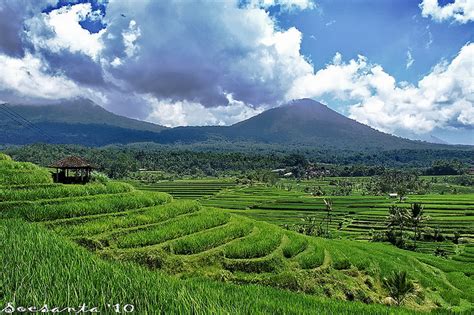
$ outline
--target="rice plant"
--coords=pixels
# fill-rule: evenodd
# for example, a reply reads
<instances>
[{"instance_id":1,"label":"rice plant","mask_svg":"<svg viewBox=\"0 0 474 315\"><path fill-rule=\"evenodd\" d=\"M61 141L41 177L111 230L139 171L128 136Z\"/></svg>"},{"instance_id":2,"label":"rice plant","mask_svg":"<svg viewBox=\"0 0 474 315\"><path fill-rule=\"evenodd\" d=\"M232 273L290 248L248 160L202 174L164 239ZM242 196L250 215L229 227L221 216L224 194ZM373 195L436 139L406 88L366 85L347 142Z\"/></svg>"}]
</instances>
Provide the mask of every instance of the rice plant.
<instances>
[{"instance_id":1,"label":"rice plant","mask_svg":"<svg viewBox=\"0 0 474 315\"><path fill-rule=\"evenodd\" d=\"M244 238L231 243L224 247L224 253L227 258L254 258L266 256L271 253L280 245L283 234L281 229L266 223L260 222L256 225L256 229L255 233L251 234Z\"/></svg>"},{"instance_id":2,"label":"rice plant","mask_svg":"<svg viewBox=\"0 0 474 315\"><path fill-rule=\"evenodd\" d=\"M287 233L286 235L288 239L288 242L284 245L282 249L284 257L289 258L291 258L304 251L307 247L308 242L307 239L295 233Z\"/></svg>"},{"instance_id":3,"label":"rice plant","mask_svg":"<svg viewBox=\"0 0 474 315\"><path fill-rule=\"evenodd\" d=\"M244 236L250 233L253 227L253 222L247 219L241 217L233 216L230 222L227 224L213 229L207 230L201 233L184 237L169 244L169 247L172 252L176 254L182 254L186 255L199 253L216 247L229 242L230 241Z\"/></svg>"},{"instance_id":4,"label":"rice plant","mask_svg":"<svg viewBox=\"0 0 474 315\"><path fill-rule=\"evenodd\" d=\"M367 305L362 303L338 301L283 291L263 286L226 284L203 279L192 279L185 281L151 271L133 264L105 261L63 238L45 230L37 225L33 225L17 220L2 220L0 224L0 239L9 245L10 251L0 251L2 266L0 281L2 285L2 296L0 300L4 307L8 301L15 306L37 306L78 307L83 303L92 306L97 306L101 313L111 313L115 312L107 304L133 305L136 313L143 314L255 314L259 313L302 314L326 313L341 314L411 314L405 308L393 309L379 305Z\"/></svg>"},{"instance_id":5,"label":"rice plant","mask_svg":"<svg viewBox=\"0 0 474 315\"><path fill-rule=\"evenodd\" d=\"M79 219L75 220L62 220L54 221L47 225L59 233L73 237L80 236L91 236L102 233L113 231L120 229L161 222L175 217L181 215L198 211L202 208L196 201L177 201L167 204L146 208L141 211L134 210L117 214L113 214L106 216L95 217L84 220Z\"/></svg>"},{"instance_id":6,"label":"rice plant","mask_svg":"<svg viewBox=\"0 0 474 315\"><path fill-rule=\"evenodd\" d=\"M140 230L123 235L119 235L116 240L118 248L128 248L158 244L163 242L194 233L227 223L230 218L229 214L218 210L204 209L198 212L193 213L185 217L179 217L143 230Z\"/></svg>"},{"instance_id":7,"label":"rice plant","mask_svg":"<svg viewBox=\"0 0 474 315\"><path fill-rule=\"evenodd\" d=\"M306 250L299 255L298 254L297 260L299 264L299 266L303 269L311 269L319 267L322 265L325 257L324 249L318 246L314 245L310 245Z\"/></svg>"},{"instance_id":8,"label":"rice plant","mask_svg":"<svg viewBox=\"0 0 474 315\"><path fill-rule=\"evenodd\" d=\"M5 201L19 201L23 200L32 201L42 199L47 199L71 197L88 196L102 194L112 194L130 192L134 190L133 186L125 183L115 182L110 182L104 185L100 184L74 185L66 185L60 184L49 186L34 186L24 189L5 189L0 191L0 202Z\"/></svg>"},{"instance_id":9,"label":"rice plant","mask_svg":"<svg viewBox=\"0 0 474 315\"><path fill-rule=\"evenodd\" d=\"M70 198L59 203L33 203L29 206L16 209L9 215L17 214L30 221L42 221L74 217L102 213L118 212L133 209L153 206L165 203L171 201L171 196L167 194L161 193L132 192L121 194L92 196L93 198L82 200L75 200L76 197Z\"/></svg>"}]
</instances>

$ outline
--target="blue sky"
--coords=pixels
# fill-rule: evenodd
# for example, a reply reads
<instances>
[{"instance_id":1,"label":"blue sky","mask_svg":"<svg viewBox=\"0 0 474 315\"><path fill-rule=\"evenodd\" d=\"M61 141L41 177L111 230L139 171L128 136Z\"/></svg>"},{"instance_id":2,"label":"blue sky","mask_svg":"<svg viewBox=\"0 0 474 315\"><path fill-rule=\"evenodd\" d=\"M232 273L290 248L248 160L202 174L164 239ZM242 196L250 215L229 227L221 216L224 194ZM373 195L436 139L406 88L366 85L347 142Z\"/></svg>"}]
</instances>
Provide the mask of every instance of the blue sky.
<instances>
[{"instance_id":1,"label":"blue sky","mask_svg":"<svg viewBox=\"0 0 474 315\"><path fill-rule=\"evenodd\" d=\"M474 1L458 0L292 0L163 1L81 0L0 0L0 66L6 75L0 77L0 101L19 103L50 103L78 97L86 97L115 113L168 126L191 125L229 125L297 98L309 97L322 102L339 112L382 131L415 139L428 139L433 135L453 143L474 144Z\"/></svg>"},{"instance_id":2,"label":"blue sky","mask_svg":"<svg viewBox=\"0 0 474 315\"><path fill-rule=\"evenodd\" d=\"M384 69L400 81L408 81L414 83L430 71L432 67L444 58L451 59L459 52L459 48L474 40L474 28L472 24L447 23L441 24L422 17L418 1L410 0L382 0L378 1L370 0L318 0L318 9L298 12L272 12L280 25L284 29L295 26L304 34L301 48L301 52L310 58L316 68L322 68L327 63L331 61L336 52L340 52L344 57L349 59L356 58L358 54L364 55L372 62L383 65ZM410 68L406 70L407 51L410 51L415 61Z\"/></svg>"}]
</instances>

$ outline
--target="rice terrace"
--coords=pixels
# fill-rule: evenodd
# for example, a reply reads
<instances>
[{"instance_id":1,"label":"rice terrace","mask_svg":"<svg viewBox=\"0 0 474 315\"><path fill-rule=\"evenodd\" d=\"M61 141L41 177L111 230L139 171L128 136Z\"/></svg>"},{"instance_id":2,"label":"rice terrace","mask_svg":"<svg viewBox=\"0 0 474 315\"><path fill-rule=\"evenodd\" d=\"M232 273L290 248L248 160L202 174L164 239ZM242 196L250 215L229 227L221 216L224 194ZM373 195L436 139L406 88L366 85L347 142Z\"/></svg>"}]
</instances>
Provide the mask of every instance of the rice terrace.
<instances>
[{"instance_id":1,"label":"rice terrace","mask_svg":"<svg viewBox=\"0 0 474 315\"><path fill-rule=\"evenodd\" d=\"M157 293L143 292L146 298L134 301L144 310L152 307L148 303L157 302L162 311L176 311L187 306L198 312L207 307L214 290L237 284L233 292L255 290L269 310L285 309L289 312L313 312L319 307L337 312L389 313L395 311L376 304L388 303L383 280L394 272L405 272L414 281L415 291L399 312L426 311L440 308L463 312L472 308L474 246L468 242L474 237L472 220L474 209L473 194L410 196L410 200L423 203L431 219L427 225L433 229L438 228L444 237L443 241L420 241L416 252L398 249L391 245L356 240L366 240L370 229L374 233L384 228L384 219L393 200L384 197L350 196L333 198L333 219L330 224L331 238L308 236L287 227L308 215L317 218L325 217L325 206L322 199L299 191L290 191L261 184L237 184L227 180L193 180L165 181L152 185L138 184L139 190L130 184L112 181L82 185L54 184L47 170L30 163L16 162L2 154L1 168L2 178L1 203L2 237L11 247L2 259L7 270L19 264L26 269L34 285L16 287L26 274L14 273L2 281L4 288L17 288L13 291L4 291L3 299L23 305L42 299L39 290L54 280L56 292L48 292L50 303L59 304L65 301L76 301L84 295L93 298L102 291L136 300L137 292L124 291L123 285L139 286L138 281L148 277L159 278L160 282L147 284L157 288L161 282L170 282L179 287L166 273L184 279L180 289L190 295L195 286L204 286L212 280L217 282L196 296L189 296L189 305L174 305L158 301ZM254 302L241 309L225 299L212 302L212 307L233 312L252 312L252 307L260 307ZM109 286L104 281L102 288L100 278L120 268L131 268L138 279L130 278L128 271ZM65 294L58 285L63 277L76 279L86 277L88 283L78 283L71 293ZM273 301L272 295L284 294L272 288L305 293L301 297L290 292L284 300ZM58 272L57 268L64 268L71 256L82 258L72 268ZM463 241L455 244L452 240L456 232ZM47 249L47 256L35 250L36 246ZM434 256L435 250L442 250L444 257ZM89 254L73 243L79 244L94 254ZM105 260L92 268L99 257ZM9 292L15 292L16 296L8 296ZM303 309L292 309L299 304ZM47 264L55 264L50 270Z\"/></svg>"},{"instance_id":2,"label":"rice terrace","mask_svg":"<svg viewBox=\"0 0 474 315\"><path fill-rule=\"evenodd\" d=\"M0 0L0 314L246 314L322 315L343 314L474 314L474 0L169 0Z\"/></svg>"}]
</instances>

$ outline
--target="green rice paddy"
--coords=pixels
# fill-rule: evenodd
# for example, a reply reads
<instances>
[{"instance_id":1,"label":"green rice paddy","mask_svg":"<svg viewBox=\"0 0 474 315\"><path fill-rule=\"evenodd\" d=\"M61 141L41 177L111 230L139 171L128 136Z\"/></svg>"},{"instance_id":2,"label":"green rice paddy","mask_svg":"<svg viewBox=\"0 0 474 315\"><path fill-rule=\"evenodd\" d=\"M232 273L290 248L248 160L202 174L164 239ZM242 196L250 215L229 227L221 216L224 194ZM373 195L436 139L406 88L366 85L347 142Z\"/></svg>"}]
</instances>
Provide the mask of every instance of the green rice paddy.
<instances>
[{"instance_id":1,"label":"green rice paddy","mask_svg":"<svg viewBox=\"0 0 474 315\"><path fill-rule=\"evenodd\" d=\"M0 194L0 239L8 245L12 252L1 251L4 272L0 277L0 302L69 304L84 301L105 305L113 299L119 299L116 303L133 303L144 313L277 313L294 314L315 313L365 314L406 313L407 309L381 306L387 295L381 284L383 278L393 271L406 270L418 289L407 301L405 308L418 311L439 310L468 312L473 310L474 272L472 266L474 251L471 245L458 245L449 259L402 250L385 244L375 244L353 240L364 233L350 230L350 216L372 216L392 201L379 197L334 199L334 219L343 221L342 235L348 235L350 239L325 239L306 236L283 229L273 223L283 224L298 221L303 214L324 212L321 199L307 196L297 191L283 191L263 186L243 187L224 181L212 181L213 191L209 190L209 181L203 181L203 192L196 186L186 199L181 188L174 199L160 188L138 191L129 185L114 183L104 185L66 186L37 181L45 173L43 169L31 169L31 180L20 183L13 180L11 188L5 185ZM426 209L430 216L441 213L440 218L468 217L472 210L468 195L454 208L449 208L450 203L460 201L444 197L432 200L436 206ZM472 226L468 225L463 235L470 236ZM330 225L337 231L338 221ZM89 252L77 246L73 242L86 247Z\"/></svg>"}]
</instances>

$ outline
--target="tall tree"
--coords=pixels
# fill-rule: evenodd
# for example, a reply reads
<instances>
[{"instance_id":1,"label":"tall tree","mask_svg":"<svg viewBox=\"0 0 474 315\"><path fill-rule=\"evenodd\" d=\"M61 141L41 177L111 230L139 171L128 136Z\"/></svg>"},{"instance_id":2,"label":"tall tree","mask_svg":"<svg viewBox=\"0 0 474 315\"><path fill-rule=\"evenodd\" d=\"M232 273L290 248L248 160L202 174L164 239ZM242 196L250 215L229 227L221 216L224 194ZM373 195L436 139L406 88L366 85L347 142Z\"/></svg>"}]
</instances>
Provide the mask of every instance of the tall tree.
<instances>
[{"instance_id":1,"label":"tall tree","mask_svg":"<svg viewBox=\"0 0 474 315\"><path fill-rule=\"evenodd\" d=\"M328 198L324 198L323 201L324 201L327 215L326 220L326 226L327 224L326 230L326 234L328 238L329 236L329 224L331 220L331 217L333 208L333 204L332 200Z\"/></svg>"},{"instance_id":2,"label":"tall tree","mask_svg":"<svg viewBox=\"0 0 474 315\"><path fill-rule=\"evenodd\" d=\"M418 234L418 230L425 219L424 214L424 207L419 203L413 203L411 206L409 215L410 221L411 224L414 230L414 244L416 250L417 244Z\"/></svg>"},{"instance_id":3,"label":"tall tree","mask_svg":"<svg viewBox=\"0 0 474 315\"><path fill-rule=\"evenodd\" d=\"M403 232L409 217L407 209L393 205L389 207L388 226L391 227L397 227L399 228L401 241L403 244Z\"/></svg>"}]
</instances>

